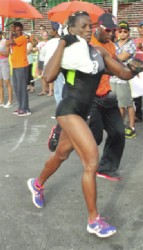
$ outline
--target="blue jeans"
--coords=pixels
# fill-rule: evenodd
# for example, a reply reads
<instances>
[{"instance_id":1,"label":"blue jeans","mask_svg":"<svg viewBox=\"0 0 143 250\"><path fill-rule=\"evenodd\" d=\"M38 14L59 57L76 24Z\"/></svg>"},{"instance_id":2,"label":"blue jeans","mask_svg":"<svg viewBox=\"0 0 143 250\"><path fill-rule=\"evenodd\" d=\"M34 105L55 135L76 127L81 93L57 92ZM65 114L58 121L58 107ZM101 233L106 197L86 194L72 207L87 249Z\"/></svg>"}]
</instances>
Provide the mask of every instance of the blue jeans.
<instances>
[{"instance_id":1,"label":"blue jeans","mask_svg":"<svg viewBox=\"0 0 143 250\"><path fill-rule=\"evenodd\" d=\"M59 74L55 81L54 82L54 95L56 102L57 106L59 103L62 99L62 92L65 81L64 76L62 73L59 73Z\"/></svg>"}]
</instances>

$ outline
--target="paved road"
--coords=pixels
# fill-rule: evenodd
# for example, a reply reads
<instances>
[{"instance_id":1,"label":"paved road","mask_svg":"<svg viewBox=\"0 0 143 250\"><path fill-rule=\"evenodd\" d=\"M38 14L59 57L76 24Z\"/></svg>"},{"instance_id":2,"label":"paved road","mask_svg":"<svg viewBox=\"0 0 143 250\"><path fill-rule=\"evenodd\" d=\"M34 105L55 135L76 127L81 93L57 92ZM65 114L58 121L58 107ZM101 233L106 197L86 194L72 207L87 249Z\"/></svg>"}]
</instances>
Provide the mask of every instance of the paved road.
<instances>
[{"instance_id":1,"label":"paved road","mask_svg":"<svg viewBox=\"0 0 143 250\"><path fill-rule=\"evenodd\" d=\"M61 168L45 185L45 195L46 205L42 210L35 208L31 201L31 196L26 184L28 178L37 176L43 167L46 160L50 153L47 148L47 140L51 127L55 122L51 117L54 113L55 105L54 98L45 96L39 98L35 93L30 95L30 106L32 111L32 115L28 117L18 117L12 113L16 106L11 109L6 110L1 107L0 111L0 185L1 189L0 202L0 250L94 250L143 250L143 244L143 168L143 123L137 124L137 138L126 141L126 146L120 169L121 174L124 178L119 182L112 182L99 178L97 179L98 191L98 205L101 215L106 216L109 222L117 227L118 231L116 235L108 239L100 239L93 235L89 235L86 231L87 214L81 188L81 180L82 166L77 156L74 152L67 161L63 164ZM38 92L39 87L38 83L36 87ZM102 153L102 144L99 149Z\"/></svg>"}]
</instances>

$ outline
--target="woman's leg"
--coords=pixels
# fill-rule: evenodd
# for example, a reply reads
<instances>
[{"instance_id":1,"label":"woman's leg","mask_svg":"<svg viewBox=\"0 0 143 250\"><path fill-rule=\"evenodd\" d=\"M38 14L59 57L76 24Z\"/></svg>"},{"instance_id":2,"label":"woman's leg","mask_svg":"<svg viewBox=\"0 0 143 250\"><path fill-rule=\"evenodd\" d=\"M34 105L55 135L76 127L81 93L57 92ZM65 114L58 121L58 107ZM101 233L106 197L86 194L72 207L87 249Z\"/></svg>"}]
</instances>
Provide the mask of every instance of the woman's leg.
<instances>
[{"instance_id":1,"label":"woman's leg","mask_svg":"<svg viewBox=\"0 0 143 250\"><path fill-rule=\"evenodd\" d=\"M39 96L46 95L46 82L42 76L41 79L41 86L42 84L41 92L37 95ZM39 72L39 76L41 76L43 71L44 70L40 69L37 71Z\"/></svg>"},{"instance_id":2,"label":"woman's leg","mask_svg":"<svg viewBox=\"0 0 143 250\"><path fill-rule=\"evenodd\" d=\"M49 89L48 87L49 93L46 95L49 96L53 96L53 83L49 83L48 86L49 84Z\"/></svg>"},{"instance_id":3,"label":"woman's leg","mask_svg":"<svg viewBox=\"0 0 143 250\"><path fill-rule=\"evenodd\" d=\"M58 122L63 129L61 133L60 140L57 148L55 152L46 163L44 168L42 172L38 178L38 183L42 186L47 179L58 169L62 162L68 158L70 151L74 148L79 156L84 166L84 170L82 180L82 184L83 192L89 213L89 217L92 221L97 215L96 202L96 187L95 174L98 164L98 149L92 134L85 121L80 117L76 115L69 115L65 116L61 116L57 118Z\"/></svg>"},{"instance_id":4,"label":"woman's leg","mask_svg":"<svg viewBox=\"0 0 143 250\"><path fill-rule=\"evenodd\" d=\"M0 104L4 104L4 94L3 81L4 80L0 79Z\"/></svg>"},{"instance_id":5,"label":"woman's leg","mask_svg":"<svg viewBox=\"0 0 143 250\"><path fill-rule=\"evenodd\" d=\"M8 101L11 105L12 103L13 93L13 89L10 81L9 79L4 81L8 91Z\"/></svg>"},{"instance_id":6,"label":"woman's leg","mask_svg":"<svg viewBox=\"0 0 143 250\"><path fill-rule=\"evenodd\" d=\"M82 180L82 186L83 192L87 206L89 214L89 219L92 220L96 218L98 214L97 212L96 203L96 186L95 173L97 169L98 165L98 149L96 143L90 130L85 121L80 117L76 115L67 115L69 116L58 117L58 122L66 134L70 141L80 158L83 164L84 168Z\"/></svg>"},{"instance_id":7,"label":"woman's leg","mask_svg":"<svg viewBox=\"0 0 143 250\"><path fill-rule=\"evenodd\" d=\"M45 167L40 175L38 179L28 179L28 186L32 194L33 199L33 203L39 208L43 207L44 203L43 194L43 188L42 186L47 179L58 169L63 161L67 159L69 155L73 148L75 149L79 156L84 166L84 170L82 180L82 186L85 199L89 215L89 223L87 226L87 230L89 233L93 233L100 237L108 237L116 232L116 228L111 226L101 219L101 218L98 214L96 204L96 189L95 172L97 168L98 162L98 151L97 146L90 130L84 120L80 117L76 115L69 115L65 116L58 117L58 122L63 129L61 133L60 140L57 148L55 152L46 163Z\"/></svg>"},{"instance_id":8,"label":"woman's leg","mask_svg":"<svg viewBox=\"0 0 143 250\"><path fill-rule=\"evenodd\" d=\"M63 130L61 131L59 142L56 151L52 154L45 164L45 166L39 177L36 179L38 179L38 183L42 186L45 182L60 166L63 161L67 159L70 153L73 149L72 145L66 135Z\"/></svg>"}]
</instances>

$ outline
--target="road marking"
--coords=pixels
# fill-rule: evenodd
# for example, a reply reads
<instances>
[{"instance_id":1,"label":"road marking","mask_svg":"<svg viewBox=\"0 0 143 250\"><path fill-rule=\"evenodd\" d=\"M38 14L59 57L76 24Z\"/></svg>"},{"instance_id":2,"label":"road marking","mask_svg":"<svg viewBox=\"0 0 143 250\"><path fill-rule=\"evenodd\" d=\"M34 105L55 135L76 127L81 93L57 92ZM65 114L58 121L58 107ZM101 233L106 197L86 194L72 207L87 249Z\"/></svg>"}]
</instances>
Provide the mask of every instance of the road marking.
<instances>
[{"instance_id":1,"label":"road marking","mask_svg":"<svg viewBox=\"0 0 143 250\"><path fill-rule=\"evenodd\" d=\"M31 133L29 137L28 136L28 141L29 143L36 142L38 139L41 133L41 129L44 128L48 127L45 125L35 125L31 127Z\"/></svg>"},{"instance_id":2,"label":"road marking","mask_svg":"<svg viewBox=\"0 0 143 250\"><path fill-rule=\"evenodd\" d=\"M27 130L28 120L27 118L24 122L24 129L23 133L20 138L16 145L15 146L12 150L11 152L14 152L20 145L23 141L25 137Z\"/></svg>"}]
</instances>

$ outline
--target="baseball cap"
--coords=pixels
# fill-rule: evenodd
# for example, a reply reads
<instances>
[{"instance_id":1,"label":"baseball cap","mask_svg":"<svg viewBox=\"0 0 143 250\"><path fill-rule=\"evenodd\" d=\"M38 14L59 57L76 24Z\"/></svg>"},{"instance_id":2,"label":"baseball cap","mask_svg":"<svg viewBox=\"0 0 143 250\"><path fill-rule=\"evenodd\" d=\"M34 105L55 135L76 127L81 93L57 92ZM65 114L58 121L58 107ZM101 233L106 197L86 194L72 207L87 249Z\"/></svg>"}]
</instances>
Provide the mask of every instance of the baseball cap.
<instances>
[{"instance_id":1,"label":"baseball cap","mask_svg":"<svg viewBox=\"0 0 143 250\"><path fill-rule=\"evenodd\" d=\"M114 29L118 28L117 21L116 17L109 13L105 13L101 15L98 19L98 24L103 26L108 29Z\"/></svg>"},{"instance_id":2,"label":"baseball cap","mask_svg":"<svg viewBox=\"0 0 143 250\"><path fill-rule=\"evenodd\" d=\"M62 33L62 25L60 23L52 21L51 24L52 29L57 31L59 35L60 37Z\"/></svg>"},{"instance_id":3,"label":"baseball cap","mask_svg":"<svg viewBox=\"0 0 143 250\"><path fill-rule=\"evenodd\" d=\"M138 27L141 27L143 25L143 21L141 21L138 23Z\"/></svg>"},{"instance_id":4,"label":"baseball cap","mask_svg":"<svg viewBox=\"0 0 143 250\"><path fill-rule=\"evenodd\" d=\"M118 23L119 28L121 29L121 28L125 29L129 31L130 29L129 25L126 21L122 21Z\"/></svg>"}]
</instances>

